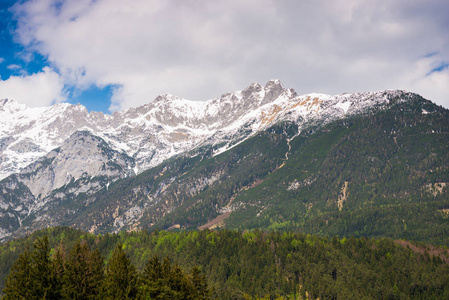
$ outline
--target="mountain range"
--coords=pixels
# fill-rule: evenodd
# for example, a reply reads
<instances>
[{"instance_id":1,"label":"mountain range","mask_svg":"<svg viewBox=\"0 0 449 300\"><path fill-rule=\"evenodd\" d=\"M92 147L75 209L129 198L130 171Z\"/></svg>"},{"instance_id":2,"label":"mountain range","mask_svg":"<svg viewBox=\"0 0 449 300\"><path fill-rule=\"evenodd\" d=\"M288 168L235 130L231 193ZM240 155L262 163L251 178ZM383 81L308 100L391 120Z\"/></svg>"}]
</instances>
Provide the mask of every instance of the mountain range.
<instances>
[{"instance_id":1,"label":"mountain range","mask_svg":"<svg viewBox=\"0 0 449 300\"><path fill-rule=\"evenodd\" d=\"M68 225L95 233L113 232L146 228L241 228L294 229L321 235L358 235L403 237L419 239L423 236L443 244L449 210L447 187L449 183L449 112L416 94L397 90L335 95L315 94L299 95L292 89L285 88L279 80L271 80L263 86L255 83L244 89L205 102L182 99L168 94L159 96L150 103L109 115L96 112L89 113L84 106L62 103L40 108L30 108L13 100L0 100L0 239L7 239L49 226Z\"/></svg>"}]
</instances>

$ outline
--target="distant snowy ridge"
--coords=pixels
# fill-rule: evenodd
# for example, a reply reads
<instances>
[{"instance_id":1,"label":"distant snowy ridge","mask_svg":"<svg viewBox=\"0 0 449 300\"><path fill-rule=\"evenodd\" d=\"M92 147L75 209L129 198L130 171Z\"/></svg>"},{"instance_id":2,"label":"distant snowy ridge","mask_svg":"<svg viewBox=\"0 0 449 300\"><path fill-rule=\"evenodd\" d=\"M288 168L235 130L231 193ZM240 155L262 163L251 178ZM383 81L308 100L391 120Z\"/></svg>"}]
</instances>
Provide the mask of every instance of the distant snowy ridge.
<instances>
[{"instance_id":1,"label":"distant snowy ridge","mask_svg":"<svg viewBox=\"0 0 449 300\"><path fill-rule=\"evenodd\" d=\"M113 149L127 155L135 160L134 173L139 173L159 164L170 157L193 149L202 143L215 143L222 142L237 134L241 128L246 127L245 136L238 138L242 140L280 120L290 120L301 124L316 120L334 120L348 114L357 113L374 105L388 104L390 98L406 92L398 91L388 91L337 95L313 94L298 96L293 89L286 89L279 80L270 80L264 87L254 82L244 90L225 94L218 98L203 102L186 100L168 94L159 96L153 101L144 105L108 115L97 112L89 113L84 106L64 103L56 104L50 107L30 108L13 100L0 100L0 179L19 172L54 149L60 147L75 131L87 131L103 140Z\"/></svg>"}]
</instances>

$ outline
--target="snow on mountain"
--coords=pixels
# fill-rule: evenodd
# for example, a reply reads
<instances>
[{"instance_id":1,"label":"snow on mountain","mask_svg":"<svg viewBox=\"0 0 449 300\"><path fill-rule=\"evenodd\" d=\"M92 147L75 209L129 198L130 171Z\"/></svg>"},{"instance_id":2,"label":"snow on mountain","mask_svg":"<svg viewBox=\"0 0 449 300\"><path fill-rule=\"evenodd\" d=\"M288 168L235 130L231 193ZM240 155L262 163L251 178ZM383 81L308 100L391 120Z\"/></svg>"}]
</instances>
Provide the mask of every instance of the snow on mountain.
<instances>
[{"instance_id":1,"label":"snow on mountain","mask_svg":"<svg viewBox=\"0 0 449 300\"><path fill-rule=\"evenodd\" d=\"M108 146L103 140L87 131L77 131L70 136L60 147L52 151L44 157L29 165L19 173L19 180L27 186L35 197L39 198L43 198L50 192L82 177L99 176L106 176L112 180L122 178L133 174L134 160L123 153L115 151Z\"/></svg>"},{"instance_id":2,"label":"snow on mountain","mask_svg":"<svg viewBox=\"0 0 449 300\"><path fill-rule=\"evenodd\" d=\"M386 104L393 95L404 92L397 91L351 94L333 96L321 94L313 94L298 96L293 89L286 89L279 80L271 80L263 87L255 82L244 90L225 94L218 98L204 102L185 100L169 94L158 96L153 102L109 115L95 112L89 113L84 106L64 103L42 108L30 108L13 100L4 99L0 101L0 179L19 172L27 166L61 145L76 131L86 130L101 138L114 149L122 152L135 160L135 172L139 173L162 162L168 158L192 149L200 144L215 138L215 142L225 140L234 135L245 125L249 129L241 140L281 119L286 119L304 124L313 119L323 119L329 120L339 118L347 114L352 114L376 104Z\"/></svg>"},{"instance_id":3,"label":"snow on mountain","mask_svg":"<svg viewBox=\"0 0 449 300\"><path fill-rule=\"evenodd\" d=\"M61 220L55 220L48 210L59 205L68 205L65 214L75 214L69 202L77 199L80 194L87 196L86 205L95 200L91 195L119 179L135 175L160 164L171 157L197 149L212 149L214 155L219 155L257 133L280 121L296 123L301 132L310 126L318 127L349 115L369 112L372 108L381 109L396 99L406 99L414 95L401 91L385 91L336 95L316 94L298 95L294 90L285 88L279 80L271 80L263 86L255 82L241 91L225 94L218 98L202 102L183 99L168 94L159 96L153 101L144 105L108 115L96 112L89 113L84 106L63 103L41 108L31 108L12 100L0 100L0 215L5 226L0 226L0 239L9 236L21 228L26 232L26 226L31 222L35 228L59 224ZM137 210L142 214L147 203Z\"/></svg>"}]
</instances>

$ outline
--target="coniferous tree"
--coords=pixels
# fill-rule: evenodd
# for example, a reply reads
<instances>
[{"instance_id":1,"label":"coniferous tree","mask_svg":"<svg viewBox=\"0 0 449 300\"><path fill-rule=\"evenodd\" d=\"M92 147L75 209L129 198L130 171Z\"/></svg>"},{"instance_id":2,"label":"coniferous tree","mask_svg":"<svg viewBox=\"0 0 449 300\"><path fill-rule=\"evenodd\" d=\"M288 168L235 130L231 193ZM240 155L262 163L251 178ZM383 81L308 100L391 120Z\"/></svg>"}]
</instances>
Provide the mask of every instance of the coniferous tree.
<instances>
[{"instance_id":1,"label":"coniferous tree","mask_svg":"<svg viewBox=\"0 0 449 300\"><path fill-rule=\"evenodd\" d=\"M207 281L205 276L200 270L197 266L194 266L191 271L191 280L193 285L194 291L197 297L196 299L208 299L210 296L209 289L208 291Z\"/></svg>"},{"instance_id":2,"label":"coniferous tree","mask_svg":"<svg viewBox=\"0 0 449 300\"><path fill-rule=\"evenodd\" d=\"M54 293L55 288L57 284L52 275L52 263L50 255L50 248L49 243L48 236L44 236L42 239L38 239L34 244L34 249L31 254L32 266L31 270L32 280L36 283L36 288L34 292L34 297L37 299L57 299L57 297Z\"/></svg>"},{"instance_id":3,"label":"coniferous tree","mask_svg":"<svg viewBox=\"0 0 449 300\"><path fill-rule=\"evenodd\" d=\"M87 244L78 242L69 253L65 265L63 294L65 298L81 300L98 298L100 292L103 276L103 260L98 250L92 252L91 253Z\"/></svg>"},{"instance_id":4,"label":"coniferous tree","mask_svg":"<svg viewBox=\"0 0 449 300\"><path fill-rule=\"evenodd\" d=\"M140 289L140 297L154 299L209 299L209 293L207 289L207 284L204 277L199 272L198 268L192 271L192 278L186 275L178 265L172 266L170 259L166 257L161 264L157 255L154 255L148 262L142 274L142 285Z\"/></svg>"},{"instance_id":5,"label":"coniferous tree","mask_svg":"<svg viewBox=\"0 0 449 300\"><path fill-rule=\"evenodd\" d=\"M183 272L181 268L177 265L170 267L170 271L166 275L166 281L168 286L172 292L171 299L196 299L191 297L195 296L194 295L194 290L193 285L187 276ZM169 261L168 256L164 261L164 266L166 263L170 264L170 259Z\"/></svg>"},{"instance_id":6,"label":"coniferous tree","mask_svg":"<svg viewBox=\"0 0 449 300\"><path fill-rule=\"evenodd\" d=\"M57 249L53 257L52 264L52 280L55 284L54 289L54 294L57 299L61 299L63 296L62 292L63 288L64 272L64 253L62 249L62 244L61 247Z\"/></svg>"},{"instance_id":7,"label":"coniferous tree","mask_svg":"<svg viewBox=\"0 0 449 300\"><path fill-rule=\"evenodd\" d=\"M134 265L132 265L130 260L122 249L122 245L119 243L116 247L108 264L103 284L103 292L102 299L134 299L137 295L137 281L138 277Z\"/></svg>"},{"instance_id":8,"label":"coniferous tree","mask_svg":"<svg viewBox=\"0 0 449 300\"><path fill-rule=\"evenodd\" d=\"M32 292L35 288L35 284L31 279L32 275L31 252L27 246L24 252L20 254L18 259L14 263L12 266L9 274L5 281L5 286L3 290L4 295L3 299L7 300L12 299L32 299Z\"/></svg>"},{"instance_id":9,"label":"coniferous tree","mask_svg":"<svg viewBox=\"0 0 449 300\"><path fill-rule=\"evenodd\" d=\"M35 241L33 247L33 251L26 250L20 255L18 260L14 264L6 283L4 291L6 299L58 299L59 297L58 293L55 293L57 287L60 283L53 276L53 267L50 255L50 249L48 237L44 235L44 237Z\"/></svg>"},{"instance_id":10,"label":"coniferous tree","mask_svg":"<svg viewBox=\"0 0 449 300\"><path fill-rule=\"evenodd\" d=\"M142 274L142 285L140 288L140 292L141 296L145 298L149 297L151 299L165 299L162 297L168 297L172 296L170 288L167 286L165 278L165 272L168 270L164 270L162 264L161 264L157 255L154 255L148 262L145 267Z\"/></svg>"}]
</instances>

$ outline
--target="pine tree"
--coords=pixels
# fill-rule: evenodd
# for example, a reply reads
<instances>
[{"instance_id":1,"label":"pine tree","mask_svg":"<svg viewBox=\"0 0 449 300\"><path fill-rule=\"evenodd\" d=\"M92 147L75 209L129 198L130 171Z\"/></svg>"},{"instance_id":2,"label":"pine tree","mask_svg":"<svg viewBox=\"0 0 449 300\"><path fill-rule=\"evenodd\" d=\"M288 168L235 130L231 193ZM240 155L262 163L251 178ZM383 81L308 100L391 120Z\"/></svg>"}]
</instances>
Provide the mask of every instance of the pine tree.
<instances>
[{"instance_id":1,"label":"pine tree","mask_svg":"<svg viewBox=\"0 0 449 300\"><path fill-rule=\"evenodd\" d=\"M177 265L170 267L168 274L166 272L166 282L171 291L172 291L171 296L172 299L196 299L192 298L194 291L193 285L187 276L183 272L181 268ZM164 261L164 265L167 263L171 263L167 257Z\"/></svg>"},{"instance_id":2,"label":"pine tree","mask_svg":"<svg viewBox=\"0 0 449 300\"><path fill-rule=\"evenodd\" d=\"M44 236L43 238L36 240L33 246L33 251L27 249L20 255L18 260L15 262L7 279L4 291L5 295L5 299L59 299L59 295L56 292L58 283L53 276L52 261L50 255L50 249L48 237Z\"/></svg>"},{"instance_id":3,"label":"pine tree","mask_svg":"<svg viewBox=\"0 0 449 300\"><path fill-rule=\"evenodd\" d=\"M200 269L196 266L194 266L191 271L191 280L194 288L194 292L196 296L196 299L207 299L211 296L208 289L207 282L205 275L201 273Z\"/></svg>"},{"instance_id":4,"label":"pine tree","mask_svg":"<svg viewBox=\"0 0 449 300\"><path fill-rule=\"evenodd\" d=\"M98 297L103 279L103 260L98 250L92 252L91 253L87 244L78 242L69 253L65 264L64 279L63 294L65 298L72 299L94 299Z\"/></svg>"},{"instance_id":5,"label":"pine tree","mask_svg":"<svg viewBox=\"0 0 449 300\"><path fill-rule=\"evenodd\" d=\"M32 292L34 289L34 283L31 279L32 275L31 256L31 252L27 246L24 252L20 254L18 259L14 263L12 266L9 274L5 281L5 286L3 290L4 295L3 299L7 300L12 299L32 299Z\"/></svg>"},{"instance_id":6,"label":"pine tree","mask_svg":"<svg viewBox=\"0 0 449 300\"><path fill-rule=\"evenodd\" d=\"M164 299L163 297L171 297L171 291L166 283L164 270L162 264L161 264L157 255L154 255L148 262L145 267L142 274L142 285L140 288L140 293L139 293L142 298L159 299Z\"/></svg>"},{"instance_id":7,"label":"pine tree","mask_svg":"<svg viewBox=\"0 0 449 300\"><path fill-rule=\"evenodd\" d=\"M161 264L157 255L154 255L147 264L142 274L142 280L141 295L143 298L148 297L152 299L209 299L210 295L204 275L202 275L197 267L193 268L191 277L187 276L178 265L172 266L170 259L166 257Z\"/></svg>"},{"instance_id":8,"label":"pine tree","mask_svg":"<svg viewBox=\"0 0 449 300\"><path fill-rule=\"evenodd\" d=\"M106 273L103 284L103 293L102 298L107 299L134 299L137 295L137 273L134 265L132 265L130 260L122 249L122 245L118 243L113 253L106 269Z\"/></svg>"},{"instance_id":9,"label":"pine tree","mask_svg":"<svg viewBox=\"0 0 449 300\"><path fill-rule=\"evenodd\" d=\"M61 247L57 249L53 257L52 264L52 281L55 283L54 288L54 292L55 296L58 300L62 298L62 292L64 276L64 253L62 249L62 245L61 243Z\"/></svg>"},{"instance_id":10,"label":"pine tree","mask_svg":"<svg viewBox=\"0 0 449 300\"><path fill-rule=\"evenodd\" d=\"M37 299L57 299L56 295L54 295L54 290L56 283L52 277L52 263L50 255L50 248L49 243L48 236L44 236L42 239L38 239L34 244L34 248L31 254L32 267L31 272L31 277L34 282L36 286L34 290L33 296Z\"/></svg>"}]
</instances>

